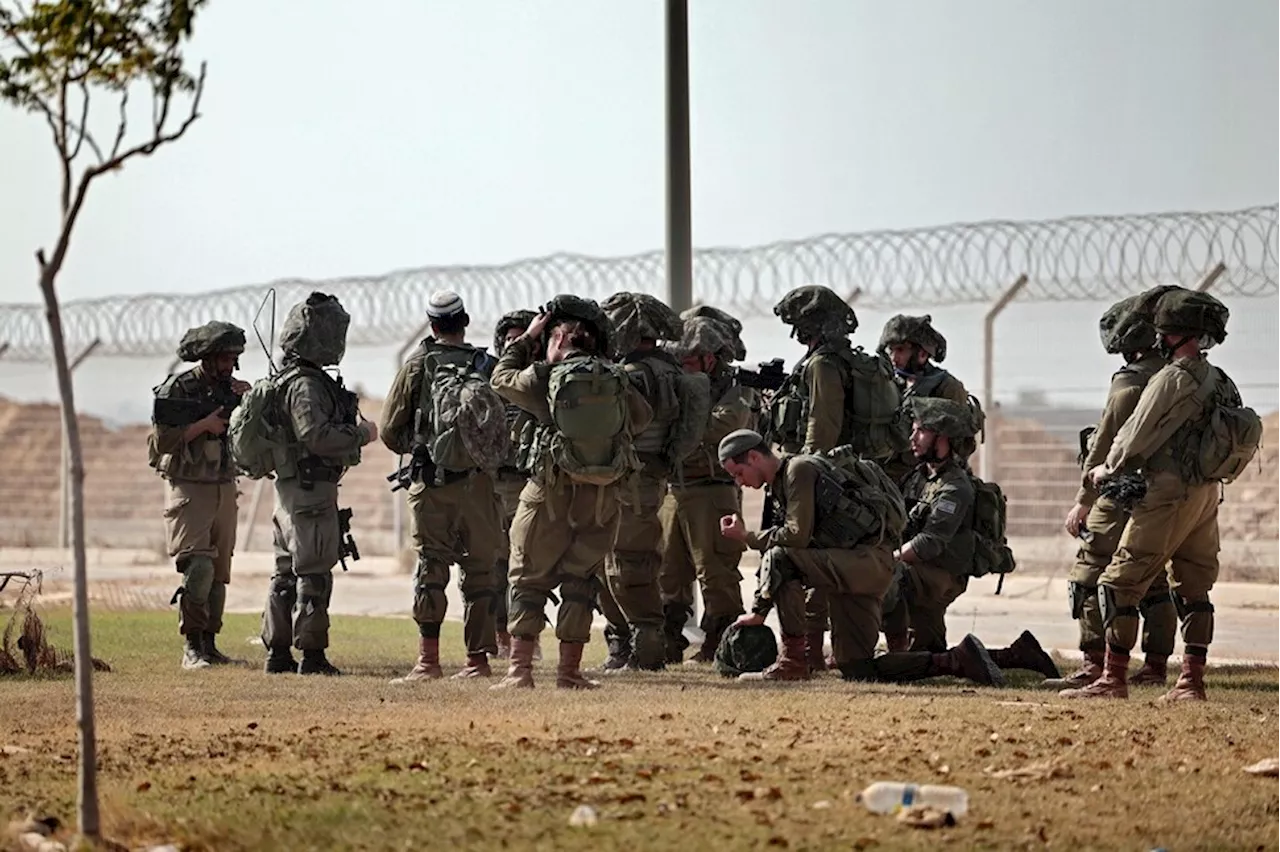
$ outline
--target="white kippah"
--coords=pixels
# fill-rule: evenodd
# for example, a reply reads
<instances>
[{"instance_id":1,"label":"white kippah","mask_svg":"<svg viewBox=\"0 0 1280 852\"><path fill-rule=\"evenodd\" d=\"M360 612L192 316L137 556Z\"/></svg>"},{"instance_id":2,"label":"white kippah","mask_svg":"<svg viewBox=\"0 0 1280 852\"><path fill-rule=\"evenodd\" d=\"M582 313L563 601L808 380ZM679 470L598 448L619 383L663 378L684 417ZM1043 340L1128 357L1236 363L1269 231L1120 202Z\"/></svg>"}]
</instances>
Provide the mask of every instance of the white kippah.
<instances>
[{"instance_id":1,"label":"white kippah","mask_svg":"<svg viewBox=\"0 0 1280 852\"><path fill-rule=\"evenodd\" d=\"M429 317L438 319L452 316L464 312L464 304L462 298L456 293L450 290L441 290L433 293L429 298L426 311Z\"/></svg>"}]
</instances>

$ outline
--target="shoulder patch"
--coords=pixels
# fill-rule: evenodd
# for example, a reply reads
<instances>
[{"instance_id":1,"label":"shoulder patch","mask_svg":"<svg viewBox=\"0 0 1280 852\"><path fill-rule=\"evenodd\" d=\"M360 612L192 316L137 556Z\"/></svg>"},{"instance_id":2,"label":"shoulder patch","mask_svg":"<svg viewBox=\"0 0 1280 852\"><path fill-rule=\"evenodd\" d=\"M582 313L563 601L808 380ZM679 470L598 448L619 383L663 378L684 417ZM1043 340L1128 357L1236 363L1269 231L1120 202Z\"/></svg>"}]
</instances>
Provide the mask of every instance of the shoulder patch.
<instances>
[{"instance_id":1,"label":"shoulder patch","mask_svg":"<svg viewBox=\"0 0 1280 852\"><path fill-rule=\"evenodd\" d=\"M958 507L956 502L948 499L938 499L933 505L933 511L940 514L954 514Z\"/></svg>"}]
</instances>

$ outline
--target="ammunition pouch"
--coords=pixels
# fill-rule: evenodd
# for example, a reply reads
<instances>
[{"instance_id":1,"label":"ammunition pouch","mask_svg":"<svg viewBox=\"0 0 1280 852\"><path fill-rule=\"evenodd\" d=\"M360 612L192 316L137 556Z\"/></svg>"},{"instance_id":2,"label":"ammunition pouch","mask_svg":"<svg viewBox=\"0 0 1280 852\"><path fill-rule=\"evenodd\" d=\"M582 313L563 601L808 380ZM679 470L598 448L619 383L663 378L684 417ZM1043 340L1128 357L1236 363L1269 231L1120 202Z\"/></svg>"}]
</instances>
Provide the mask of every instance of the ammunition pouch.
<instances>
[{"instance_id":1,"label":"ammunition pouch","mask_svg":"<svg viewBox=\"0 0 1280 852\"><path fill-rule=\"evenodd\" d=\"M1099 587L1086 585L1072 581L1068 585L1068 594L1071 611L1071 617L1075 620L1082 620L1085 604L1088 598L1099 595Z\"/></svg>"},{"instance_id":2,"label":"ammunition pouch","mask_svg":"<svg viewBox=\"0 0 1280 852\"><path fill-rule=\"evenodd\" d=\"M1097 593L1103 627L1107 629L1118 617L1127 616L1137 618L1140 613L1137 606L1117 606L1114 589L1109 586L1099 584Z\"/></svg>"},{"instance_id":3,"label":"ammunition pouch","mask_svg":"<svg viewBox=\"0 0 1280 852\"><path fill-rule=\"evenodd\" d=\"M880 533L880 519L868 506L852 499L847 495L842 484L833 477L823 473L818 476L815 488L815 502L817 517L814 524L814 539L816 545L833 548L850 548Z\"/></svg>"},{"instance_id":4,"label":"ammunition pouch","mask_svg":"<svg viewBox=\"0 0 1280 852\"><path fill-rule=\"evenodd\" d=\"M779 590L787 581L799 581L800 574L781 548L775 547L762 553L758 574L758 581L755 604L753 608L753 612L760 613L762 608L766 612L771 608Z\"/></svg>"},{"instance_id":5,"label":"ammunition pouch","mask_svg":"<svg viewBox=\"0 0 1280 852\"><path fill-rule=\"evenodd\" d=\"M342 473L341 469L330 466L327 462L318 456L311 455L300 458L296 463L299 486L304 490L312 490L317 482L329 482L336 483L340 480Z\"/></svg>"}]
</instances>

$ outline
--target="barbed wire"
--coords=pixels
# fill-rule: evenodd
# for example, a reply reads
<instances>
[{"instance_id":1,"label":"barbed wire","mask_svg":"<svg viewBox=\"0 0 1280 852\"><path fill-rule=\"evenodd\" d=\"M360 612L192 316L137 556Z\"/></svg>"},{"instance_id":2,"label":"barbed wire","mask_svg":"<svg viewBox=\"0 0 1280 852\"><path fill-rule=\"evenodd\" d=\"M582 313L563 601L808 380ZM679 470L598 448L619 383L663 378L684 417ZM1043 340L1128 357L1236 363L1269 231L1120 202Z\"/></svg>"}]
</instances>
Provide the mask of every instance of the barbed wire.
<instances>
[{"instance_id":1,"label":"barbed wire","mask_svg":"<svg viewBox=\"0 0 1280 852\"><path fill-rule=\"evenodd\" d=\"M1191 283L1220 260L1227 268L1213 288L1218 295L1256 297L1277 293L1277 204L1232 211L1074 217L1043 221L993 221L937 227L823 235L745 248L699 248L694 257L694 297L744 316L769 316L773 304L789 289L807 283L823 283L846 295L859 291L858 307L927 307L992 301L1022 273L1030 279L1019 297L1022 301L1114 300L1157 283ZM510 309L535 307L559 292L600 299L623 289L661 294L666 270L663 251L607 258L562 253L500 265L423 267L373 276L313 280L291 279L200 294L121 296L68 302L61 307L68 348L73 352L97 340L100 355L150 357L169 355L186 329L215 318L249 325L269 289L274 287L281 312L316 289L338 296L352 316L348 346L399 344L420 329L426 298L435 289L448 288L461 292L476 323L489 323ZM32 304L0 305L0 347L8 344L5 359L42 362L51 356L43 307Z\"/></svg>"}]
</instances>

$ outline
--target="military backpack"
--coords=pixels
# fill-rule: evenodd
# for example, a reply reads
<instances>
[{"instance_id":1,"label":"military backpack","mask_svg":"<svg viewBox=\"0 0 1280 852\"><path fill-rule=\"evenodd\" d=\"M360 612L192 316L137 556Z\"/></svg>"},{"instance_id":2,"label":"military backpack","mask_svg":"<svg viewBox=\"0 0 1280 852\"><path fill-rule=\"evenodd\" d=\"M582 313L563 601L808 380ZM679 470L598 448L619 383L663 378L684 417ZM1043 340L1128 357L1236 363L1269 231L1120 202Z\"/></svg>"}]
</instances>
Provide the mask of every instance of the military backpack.
<instances>
[{"instance_id":1,"label":"military backpack","mask_svg":"<svg viewBox=\"0 0 1280 852\"><path fill-rule=\"evenodd\" d=\"M816 495L817 513L814 534L825 546L852 547L875 539L877 543L887 543L895 547L900 545L906 524L907 513L901 492L878 464L858 456L851 445L843 445L813 456L824 469L824 475L819 478Z\"/></svg>"},{"instance_id":2,"label":"military backpack","mask_svg":"<svg viewBox=\"0 0 1280 852\"><path fill-rule=\"evenodd\" d=\"M282 425L279 409L282 391L289 382L302 374L302 368L296 365L256 381L242 397L239 405L233 410L227 427L228 443L235 465L242 474L251 479L260 479L272 475L286 455L292 442L292 435Z\"/></svg>"},{"instance_id":3,"label":"military backpack","mask_svg":"<svg viewBox=\"0 0 1280 852\"><path fill-rule=\"evenodd\" d=\"M1231 483L1243 473L1261 445L1263 426L1261 419L1253 409L1244 406L1236 385L1220 368L1211 366L1205 380L1197 390L1194 399L1200 406L1208 406L1208 411L1198 435L1185 442L1181 455L1182 466L1193 481Z\"/></svg>"},{"instance_id":4,"label":"military backpack","mask_svg":"<svg viewBox=\"0 0 1280 852\"><path fill-rule=\"evenodd\" d=\"M482 349L445 346L428 341L423 345L423 370L418 404L415 414L415 445L425 449L438 474L463 472L477 469L496 470L508 459L512 447L506 405L491 387L486 372L486 353Z\"/></svg>"},{"instance_id":5,"label":"military backpack","mask_svg":"<svg viewBox=\"0 0 1280 852\"><path fill-rule=\"evenodd\" d=\"M971 576L980 577L990 574L1007 574L1016 569L1016 562L1006 536L1007 514L1007 500L1000 486L994 482L988 482L970 473L974 489L973 526L975 545Z\"/></svg>"},{"instance_id":6,"label":"military backpack","mask_svg":"<svg viewBox=\"0 0 1280 852\"><path fill-rule=\"evenodd\" d=\"M548 385L548 402L553 428L544 460L573 482L596 485L612 485L625 477L638 467L633 448L627 397L630 381L623 368L597 356L571 358L551 366Z\"/></svg>"}]
</instances>

